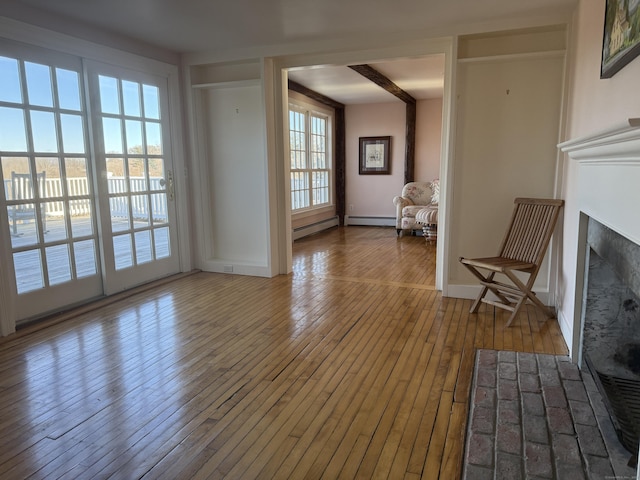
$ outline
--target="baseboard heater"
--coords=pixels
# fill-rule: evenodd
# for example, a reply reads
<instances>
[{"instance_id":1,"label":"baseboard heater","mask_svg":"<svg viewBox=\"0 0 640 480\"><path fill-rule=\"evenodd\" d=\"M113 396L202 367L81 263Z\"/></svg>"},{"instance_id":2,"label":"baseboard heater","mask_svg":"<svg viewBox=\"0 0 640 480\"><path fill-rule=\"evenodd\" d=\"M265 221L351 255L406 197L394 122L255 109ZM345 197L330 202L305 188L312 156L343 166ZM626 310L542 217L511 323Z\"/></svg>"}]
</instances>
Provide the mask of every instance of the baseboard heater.
<instances>
[{"instance_id":1,"label":"baseboard heater","mask_svg":"<svg viewBox=\"0 0 640 480\"><path fill-rule=\"evenodd\" d=\"M298 239L339 225L339 221L337 216L307 225L299 227L293 229L293 241Z\"/></svg>"},{"instance_id":2,"label":"baseboard heater","mask_svg":"<svg viewBox=\"0 0 640 480\"><path fill-rule=\"evenodd\" d=\"M351 226L386 226L395 227L396 223L396 217L359 216L347 216L345 220L345 224Z\"/></svg>"}]
</instances>

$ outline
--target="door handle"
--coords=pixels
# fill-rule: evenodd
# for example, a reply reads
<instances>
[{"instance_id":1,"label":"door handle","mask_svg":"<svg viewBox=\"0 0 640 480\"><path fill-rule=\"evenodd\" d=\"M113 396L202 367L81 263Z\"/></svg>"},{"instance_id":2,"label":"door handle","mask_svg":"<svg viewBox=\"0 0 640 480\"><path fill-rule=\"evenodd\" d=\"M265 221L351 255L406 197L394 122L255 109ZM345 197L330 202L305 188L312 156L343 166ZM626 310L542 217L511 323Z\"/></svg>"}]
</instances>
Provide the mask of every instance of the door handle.
<instances>
[{"instance_id":1,"label":"door handle","mask_svg":"<svg viewBox=\"0 0 640 480\"><path fill-rule=\"evenodd\" d=\"M170 170L167 171L166 179L161 179L159 183L163 187L166 185L167 194L170 201L174 201L175 196L174 187L174 183L173 172Z\"/></svg>"}]
</instances>

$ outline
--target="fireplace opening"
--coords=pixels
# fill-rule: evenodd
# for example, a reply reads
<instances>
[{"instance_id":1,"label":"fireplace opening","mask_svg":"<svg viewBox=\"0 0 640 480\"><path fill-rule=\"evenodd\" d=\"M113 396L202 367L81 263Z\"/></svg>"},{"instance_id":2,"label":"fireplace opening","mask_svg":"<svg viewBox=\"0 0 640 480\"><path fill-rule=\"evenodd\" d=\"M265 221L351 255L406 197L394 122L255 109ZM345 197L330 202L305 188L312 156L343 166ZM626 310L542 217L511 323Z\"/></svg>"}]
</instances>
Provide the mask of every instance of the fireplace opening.
<instances>
[{"instance_id":1,"label":"fireplace opening","mask_svg":"<svg viewBox=\"0 0 640 480\"><path fill-rule=\"evenodd\" d=\"M582 349L582 360L591 372L599 388L620 442L630 452L633 462L637 457L640 435L640 246L590 218L587 236L589 251Z\"/></svg>"},{"instance_id":2,"label":"fireplace opening","mask_svg":"<svg viewBox=\"0 0 640 480\"><path fill-rule=\"evenodd\" d=\"M640 344L634 343L632 344L626 344L618 348L614 356L615 361L624 367L628 368L631 372L637 375L640 375Z\"/></svg>"}]
</instances>

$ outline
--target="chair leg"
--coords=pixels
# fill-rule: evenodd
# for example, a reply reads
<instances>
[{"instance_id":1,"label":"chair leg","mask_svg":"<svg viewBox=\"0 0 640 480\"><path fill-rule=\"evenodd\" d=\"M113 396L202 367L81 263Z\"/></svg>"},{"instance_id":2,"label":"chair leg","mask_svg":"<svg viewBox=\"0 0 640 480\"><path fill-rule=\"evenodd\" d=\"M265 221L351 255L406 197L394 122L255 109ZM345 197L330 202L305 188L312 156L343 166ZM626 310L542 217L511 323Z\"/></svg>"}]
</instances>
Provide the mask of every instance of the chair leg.
<instances>
[{"instance_id":1,"label":"chair leg","mask_svg":"<svg viewBox=\"0 0 640 480\"><path fill-rule=\"evenodd\" d=\"M527 297L528 296L524 295L522 297L517 303L514 308L512 313L507 322L504 328L508 328L512 323L515 318L518 314L526 302Z\"/></svg>"},{"instance_id":2,"label":"chair leg","mask_svg":"<svg viewBox=\"0 0 640 480\"><path fill-rule=\"evenodd\" d=\"M482 300L488 291L488 287L484 286L481 290L481 291L472 305L470 309L470 313L477 313L480 305L482 302Z\"/></svg>"},{"instance_id":3,"label":"chair leg","mask_svg":"<svg viewBox=\"0 0 640 480\"><path fill-rule=\"evenodd\" d=\"M543 312L550 318L554 318L555 314L552 309L545 305L544 304L531 289L533 285L536 275L531 275L529 280L526 285L511 272L507 271L505 273L512 282L519 288L522 293L522 297L518 302L511 316L506 325L508 328L519 311L526 302L527 299L531 300L533 304Z\"/></svg>"},{"instance_id":4,"label":"chair leg","mask_svg":"<svg viewBox=\"0 0 640 480\"><path fill-rule=\"evenodd\" d=\"M503 303L508 306L511 302L499 291L499 289L487 284L491 284L495 275L495 272L491 272L486 277L479 272L475 267L463 263L464 266L479 279L483 287L472 306L469 313L477 313L479 306L489 290Z\"/></svg>"}]
</instances>

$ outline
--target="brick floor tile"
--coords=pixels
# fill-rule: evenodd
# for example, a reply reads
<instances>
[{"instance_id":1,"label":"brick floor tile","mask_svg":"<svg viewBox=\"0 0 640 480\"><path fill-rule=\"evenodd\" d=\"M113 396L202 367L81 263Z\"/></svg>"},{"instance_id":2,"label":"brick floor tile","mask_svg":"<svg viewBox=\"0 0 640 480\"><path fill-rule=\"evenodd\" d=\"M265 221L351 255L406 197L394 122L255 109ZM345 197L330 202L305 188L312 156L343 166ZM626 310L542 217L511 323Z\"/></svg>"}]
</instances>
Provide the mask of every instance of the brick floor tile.
<instances>
[{"instance_id":1,"label":"brick floor tile","mask_svg":"<svg viewBox=\"0 0 640 480\"><path fill-rule=\"evenodd\" d=\"M585 475L584 468L580 465L575 465L561 464L556 466L556 472L558 480L565 480L563 479L572 480L586 480L587 478Z\"/></svg>"},{"instance_id":2,"label":"brick floor tile","mask_svg":"<svg viewBox=\"0 0 640 480\"><path fill-rule=\"evenodd\" d=\"M537 354L536 356L538 364L540 369L553 369L553 370L557 369L556 357L552 355L542 354Z\"/></svg>"},{"instance_id":3,"label":"brick floor tile","mask_svg":"<svg viewBox=\"0 0 640 480\"><path fill-rule=\"evenodd\" d=\"M495 480L516 480L525 478L524 475L522 457L518 455L514 455L498 452L496 463L496 471Z\"/></svg>"},{"instance_id":4,"label":"brick floor tile","mask_svg":"<svg viewBox=\"0 0 640 480\"><path fill-rule=\"evenodd\" d=\"M554 433L574 434L574 430L573 421L568 409L555 407L549 407L546 411L549 429Z\"/></svg>"},{"instance_id":5,"label":"brick floor tile","mask_svg":"<svg viewBox=\"0 0 640 480\"><path fill-rule=\"evenodd\" d=\"M591 478L598 479L615 478L613 470L610 462L608 458L597 456L587 455L586 458L588 471L591 477Z\"/></svg>"},{"instance_id":6,"label":"brick floor tile","mask_svg":"<svg viewBox=\"0 0 640 480\"><path fill-rule=\"evenodd\" d=\"M496 431L496 450L499 452L511 453L512 454L521 455L522 449L522 439L521 428L519 424L498 424Z\"/></svg>"},{"instance_id":7,"label":"brick floor tile","mask_svg":"<svg viewBox=\"0 0 640 480\"><path fill-rule=\"evenodd\" d=\"M477 406L491 408L495 408L496 404L496 390L491 388L481 387L477 387L476 392L474 398L474 406L479 407Z\"/></svg>"},{"instance_id":8,"label":"brick floor tile","mask_svg":"<svg viewBox=\"0 0 640 480\"><path fill-rule=\"evenodd\" d=\"M545 410L541 394L536 393L524 392L521 396L522 401L523 415L535 415L542 416L545 414Z\"/></svg>"},{"instance_id":9,"label":"brick floor tile","mask_svg":"<svg viewBox=\"0 0 640 480\"><path fill-rule=\"evenodd\" d=\"M549 434L545 417L535 416L523 416L524 437L527 442L534 442L544 444L549 444Z\"/></svg>"},{"instance_id":10,"label":"brick floor tile","mask_svg":"<svg viewBox=\"0 0 640 480\"><path fill-rule=\"evenodd\" d=\"M480 433L493 434L495 430L496 418L496 408L478 407L473 408L471 428L475 432Z\"/></svg>"},{"instance_id":11,"label":"brick floor tile","mask_svg":"<svg viewBox=\"0 0 640 480\"><path fill-rule=\"evenodd\" d=\"M518 353L517 358L518 368L519 372L524 373L538 373L537 363L535 354L527 353Z\"/></svg>"},{"instance_id":12,"label":"brick floor tile","mask_svg":"<svg viewBox=\"0 0 640 480\"><path fill-rule=\"evenodd\" d=\"M508 363L500 362L498 368L499 366L498 372L499 378L511 380L517 380L518 377L516 365L515 363Z\"/></svg>"},{"instance_id":13,"label":"brick floor tile","mask_svg":"<svg viewBox=\"0 0 640 480\"><path fill-rule=\"evenodd\" d=\"M583 384L581 381L571 380L563 380L563 385L565 389L566 393L566 397L571 400L576 400L585 402L589 401Z\"/></svg>"},{"instance_id":14,"label":"brick floor tile","mask_svg":"<svg viewBox=\"0 0 640 480\"><path fill-rule=\"evenodd\" d=\"M539 375L540 381L542 386L560 386L561 382L559 373L555 370L546 369L540 371Z\"/></svg>"},{"instance_id":15,"label":"brick floor tile","mask_svg":"<svg viewBox=\"0 0 640 480\"><path fill-rule=\"evenodd\" d=\"M581 450L585 454L607 457L607 452L598 427L582 425L577 424L575 428L578 434L578 439Z\"/></svg>"},{"instance_id":16,"label":"brick floor tile","mask_svg":"<svg viewBox=\"0 0 640 480\"><path fill-rule=\"evenodd\" d=\"M557 366L560 374L563 379L576 380L582 380L578 366L570 362L558 362Z\"/></svg>"},{"instance_id":17,"label":"brick floor tile","mask_svg":"<svg viewBox=\"0 0 640 480\"><path fill-rule=\"evenodd\" d=\"M520 424L521 422L520 406L517 400L510 400L502 399L498 401L498 423L513 423Z\"/></svg>"},{"instance_id":18,"label":"brick floor tile","mask_svg":"<svg viewBox=\"0 0 640 480\"><path fill-rule=\"evenodd\" d=\"M540 392L540 384L538 375L526 373L521 373L519 376L520 391L525 392L531 392L536 393Z\"/></svg>"},{"instance_id":19,"label":"brick floor tile","mask_svg":"<svg viewBox=\"0 0 640 480\"><path fill-rule=\"evenodd\" d=\"M500 362L504 362L515 363L516 361L516 352L510 351L499 351L498 354L498 358Z\"/></svg>"},{"instance_id":20,"label":"brick floor tile","mask_svg":"<svg viewBox=\"0 0 640 480\"><path fill-rule=\"evenodd\" d=\"M596 426L597 424L594 412L592 408L590 403L573 400L569 401L570 408L574 422L579 424Z\"/></svg>"},{"instance_id":21,"label":"brick floor tile","mask_svg":"<svg viewBox=\"0 0 640 480\"><path fill-rule=\"evenodd\" d=\"M564 390L561 386L546 386L542 388L545 404L551 407L567 407L567 402Z\"/></svg>"},{"instance_id":22,"label":"brick floor tile","mask_svg":"<svg viewBox=\"0 0 640 480\"><path fill-rule=\"evenodd\" d=\"M553 469L551 460L550 449L548 446L527 442L525 448L525 468L527 476L538 476L544 478L553 478Z\"/></svg>"},{"instance_id":23,"label":"brick floor tile","mask_svg":"<svg viewBox=\"0 0 640 480\"><path fill-rule=\"evenodd\" d=\"M608 417L609 413L607 408L604 403L602 396L599 394L590 397L590 404L596 417ZM585 403L587 402L582 402Z\"/></svg>"},{"instance_id":24,"label":"brick floor tile","mask_svg":"<svg viewBox=\"0 0 640 480\"><path fill-rule=\"evenodd\" d=\"M478 350L478 367L494 368L497 363L497 352L492 350Z\"/></svg>"},{"instance_id":25,"label":"brick floor tile","mask_svg":"<svg viewBox=\"0 0 640 480\"><path fill-rule=\"evenodd\" d=\"M467 456L467 461L471 464L489 467L493 467L494 447L494 436L476 433L472 433L469 440Z\"/></svg>"},{"instance_id":26,"label":"brick floor tile","mask_svg":"<svg viewBox=\"0 0 640 480\"><path fill-rule=\"evenodd\" d=\"M502 400L516 400L518 397L518 382L514 380L510 380L499 378L498 381L498 398Z\"/></svg>"},{"instance_id":27,"label":"brick floor tile","mask_svg":"<svg viewBox=\"0 0 640 480\"><path fill-rule=\"evenodd\" d=\"M465 480L494 480L494 473L493 469L471 465L467 465L462 478Z\"/></svg>"},{"instance_id":28,"label":"brick floor tile","mask_svg":"<svg viewBox=\"0 0 640 480\"><path fill-rule=\"evenodd\" d=\"M476 380L476 384L479 386L494 388L496 387L496 373L495 369L485 368L478 369Z\"/></svg>"},{"instance_id":29,"label":"brick floor tile","mask_svg":"<svg viewBox=\"0 0 640 480\"><path fill-rule=\"evenodd\" d=\"M557 464L563 464L582 465L581 455L577 439L574 435L554 434L552 437L552 445L554 457Z\"/></svg>"}]
</instances>

